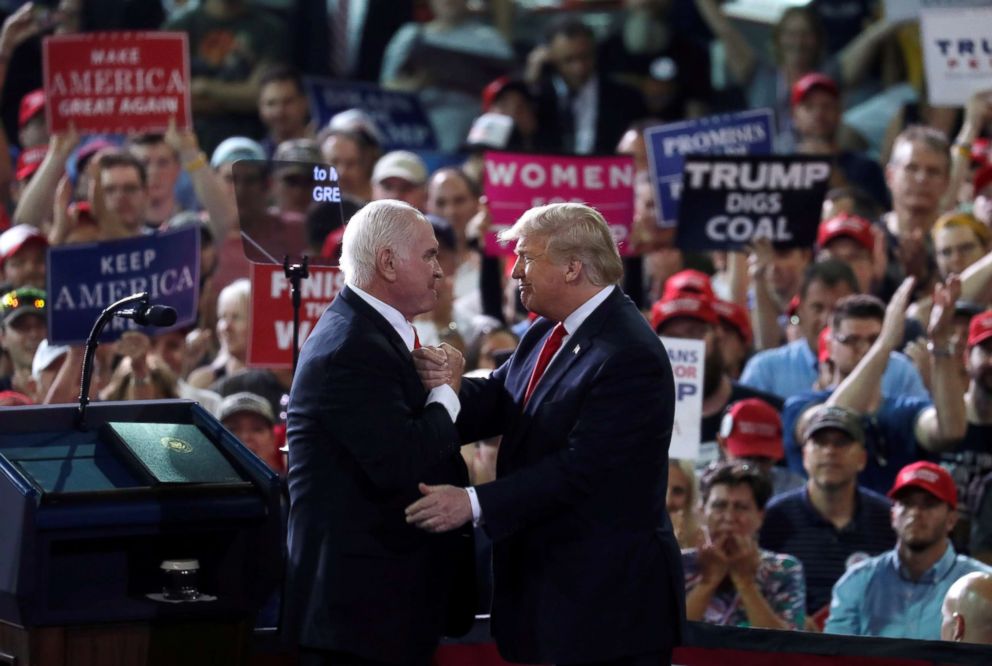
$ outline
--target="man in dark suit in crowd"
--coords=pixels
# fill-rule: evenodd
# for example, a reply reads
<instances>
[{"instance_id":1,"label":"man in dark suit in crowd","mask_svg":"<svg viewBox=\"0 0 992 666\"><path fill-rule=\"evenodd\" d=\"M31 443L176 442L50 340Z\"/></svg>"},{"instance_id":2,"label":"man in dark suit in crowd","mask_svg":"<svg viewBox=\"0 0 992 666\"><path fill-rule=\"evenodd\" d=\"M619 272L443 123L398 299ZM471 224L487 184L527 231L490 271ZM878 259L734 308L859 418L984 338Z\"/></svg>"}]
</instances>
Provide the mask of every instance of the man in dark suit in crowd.
<instances>
[{"instance_id":1,"label":"man in dark suit in crowd","mask_svg":"<svg viewBox=\"0 0 992 666\"><path fill-rule=\"evenodd\" d=\"M502 435L495 481L470 488L421 484L425 497L407 508L407 520L430 532L443 532L470 523L480 524L494 540L494 592L492 630L504 658L529 663L647 665L669 664L671 651L683 635L684 599L680 554L665 508L668 456L674 413L674 382L667 353L636 307L615 285L621 277L621 259L601 214L582 204L555 204L529 210L502 238L517 241L513 277L519 280L523 305L541 316L524 336L513 356L487 379L463 379L460 395L462 409L457 426L464 442ZM417 367L427 372L433 362L424 355Z\"/></svg>"},{"instance_id":2,"label":"man in dark suit in crowd","mask_svg":"<svg viewBox=\"0 0 992 666\"><path fill-rule=\"evenodd\" d=\"M376 664L427 665L441 635L465 633L473 621L474 562L470 530L442 535L428 534L405 523L403 509L417 497L417 482L429 477L435 483L467 484L467 471L459 453L459 439L454 424L459 408L457 393L463 361L455 349L447 349L453 370L450 384L427 391L418 375L410 352L420 344L409 320L436 307L438 282L444 276L437 260L438 246L430 223L414 207L388 200L368 204L352 218L343 235L341 265L348 283L319 321L302 350L289 404L289 588L286 605L301 648L301 664L365 665Z\"/></svg>"},{"instance_id":3,"label":"man in dark suit in crowd","mask_svg":"<svg viewBox=\"0 0 992 666\"><path fill-rule=\"evenodd\" d=\"M597 72L597 48L594 34L588 26L578 19L569 18L552 25L545 44L536 48L529 57L527 77L536 90L538 126L537 137L539 149L557 152L584 154L612 154L625 131L635 121L647 114L643 97L637 89L616 82Z\"/></svg>"}]
</instances>

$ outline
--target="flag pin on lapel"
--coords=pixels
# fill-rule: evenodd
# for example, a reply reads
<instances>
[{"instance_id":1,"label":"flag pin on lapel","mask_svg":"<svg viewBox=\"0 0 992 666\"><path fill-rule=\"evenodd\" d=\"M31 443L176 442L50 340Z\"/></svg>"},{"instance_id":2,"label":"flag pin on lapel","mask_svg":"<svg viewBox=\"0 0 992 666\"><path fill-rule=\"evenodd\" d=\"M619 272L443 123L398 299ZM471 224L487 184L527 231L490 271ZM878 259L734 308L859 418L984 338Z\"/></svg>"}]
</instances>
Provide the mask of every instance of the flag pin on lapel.
<instances>
[{"instance_id":1,"label":"flag pin on lapel","mask_svg":"<svg viewBox=\"0 0 992 666\"><path fill-rule=\"evenodd\" d=\"M573 349L573 355L575 355L579 353L580 349L580 345L578 344L577 343Z\"/></svg>"}]
</instances>

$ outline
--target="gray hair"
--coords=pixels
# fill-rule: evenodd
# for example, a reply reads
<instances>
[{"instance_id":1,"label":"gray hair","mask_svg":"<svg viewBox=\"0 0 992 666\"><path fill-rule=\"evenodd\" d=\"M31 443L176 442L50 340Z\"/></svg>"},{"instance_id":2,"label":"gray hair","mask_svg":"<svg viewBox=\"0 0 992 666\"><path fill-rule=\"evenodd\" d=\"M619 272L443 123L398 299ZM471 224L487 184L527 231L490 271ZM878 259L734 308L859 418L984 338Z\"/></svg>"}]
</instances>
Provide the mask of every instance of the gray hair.
<instances>
[{"instance_id":1,"label":"gray hair","mask_svg":"<svg viewBox=\"0 0 992 666\"><path fill-rule=\"evenodd\" d=\"M220 291L217 298L218 310L222 302L228 299L232 299L244 303L246 312L250 309L251 289L251 281L247 278L240 278L231 282Z\"/></svg>"},{"instance_id":2,"label":"gray hair","mask_svg":"<svg viewBox=\"0 0 992 666\"><path fill-rule=\"evenodd\" d=\"M401 258L407 257L415 222L429 223L420 211L406 203L394 200L379 200L367 204L356 213L345 227L342 243L340 266L345 275L347 284L361 288L367 288L374 279L376 270L376 257L382 249L390 249Z\"/></svg>"},{"instance_id":3,"label":"gray hair","mask_svg":"<svg viewBox=\"0 0 992 666\"><path fill-rule=\"evenodd\" d=\"M558 203L532 208L524 213L511 228L500 232L499 241L517 240L525 236L540 236L548 238L547 252L551 261L564 262L574 259L582 262L588 279L593 285L603 287L618 283L622 276L623 267L616 244L604 219L600 213L587 205L574 203Z\"/></svg>"}]
</instances>

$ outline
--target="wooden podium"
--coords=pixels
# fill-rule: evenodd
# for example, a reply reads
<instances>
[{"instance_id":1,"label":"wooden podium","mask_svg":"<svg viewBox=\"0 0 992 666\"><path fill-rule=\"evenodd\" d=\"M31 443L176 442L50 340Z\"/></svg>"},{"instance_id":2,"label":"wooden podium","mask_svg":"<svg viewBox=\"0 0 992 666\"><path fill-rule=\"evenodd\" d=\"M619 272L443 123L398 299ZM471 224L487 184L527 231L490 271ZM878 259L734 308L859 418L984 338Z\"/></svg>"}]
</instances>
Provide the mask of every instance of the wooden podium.
<instances>
[{"instance_id":1,"label":"wooden podium","mask_svg":"<svg viewBox=\"0 0 992 666\"><path fill-rule=\"evenodd\" d=\"M185 401L94 403L88 409L88 429L75 427L75 406L65 405L0 409L0 665L43 666L235 665L248 663L252 629L260 608L272 599L283 570L280 481L269 469L198 404ZM197 482L160 484L150 480L107 439L99 427L108 422L195 425L203 436L196 445L214 446L241 479ZM202 595L195 601L163 600L163 560L198 560L198 588ZM191 453L173 439L162 443L180 457ZM176 460L177 470L188 464L188 457Z\"/></svg>"}]
</instances>

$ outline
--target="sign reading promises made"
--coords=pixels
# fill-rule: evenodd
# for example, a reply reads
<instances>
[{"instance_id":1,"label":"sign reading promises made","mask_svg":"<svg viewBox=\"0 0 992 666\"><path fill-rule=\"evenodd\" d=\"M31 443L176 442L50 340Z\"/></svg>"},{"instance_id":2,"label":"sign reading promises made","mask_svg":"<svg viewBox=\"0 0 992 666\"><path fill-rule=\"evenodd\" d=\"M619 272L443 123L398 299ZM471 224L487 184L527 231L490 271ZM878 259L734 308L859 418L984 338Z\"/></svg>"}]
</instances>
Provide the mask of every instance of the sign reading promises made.
<instances>
[{"instance_id":1,"label":"sign reading promises made","mask_svg":"<svg viewBox=\"0 0 992 666\"><path fill-rule=\"evenodd\" d=\"M811 247L814 243L823 200L828 186L831 170L830 162L820 158L785 156L706 156L686 158L683 176L683 192L678 225L677 242L680 249L695 251L740 249L758 237L767 237L780 247Z\"/></svg>"}]
</instances>

